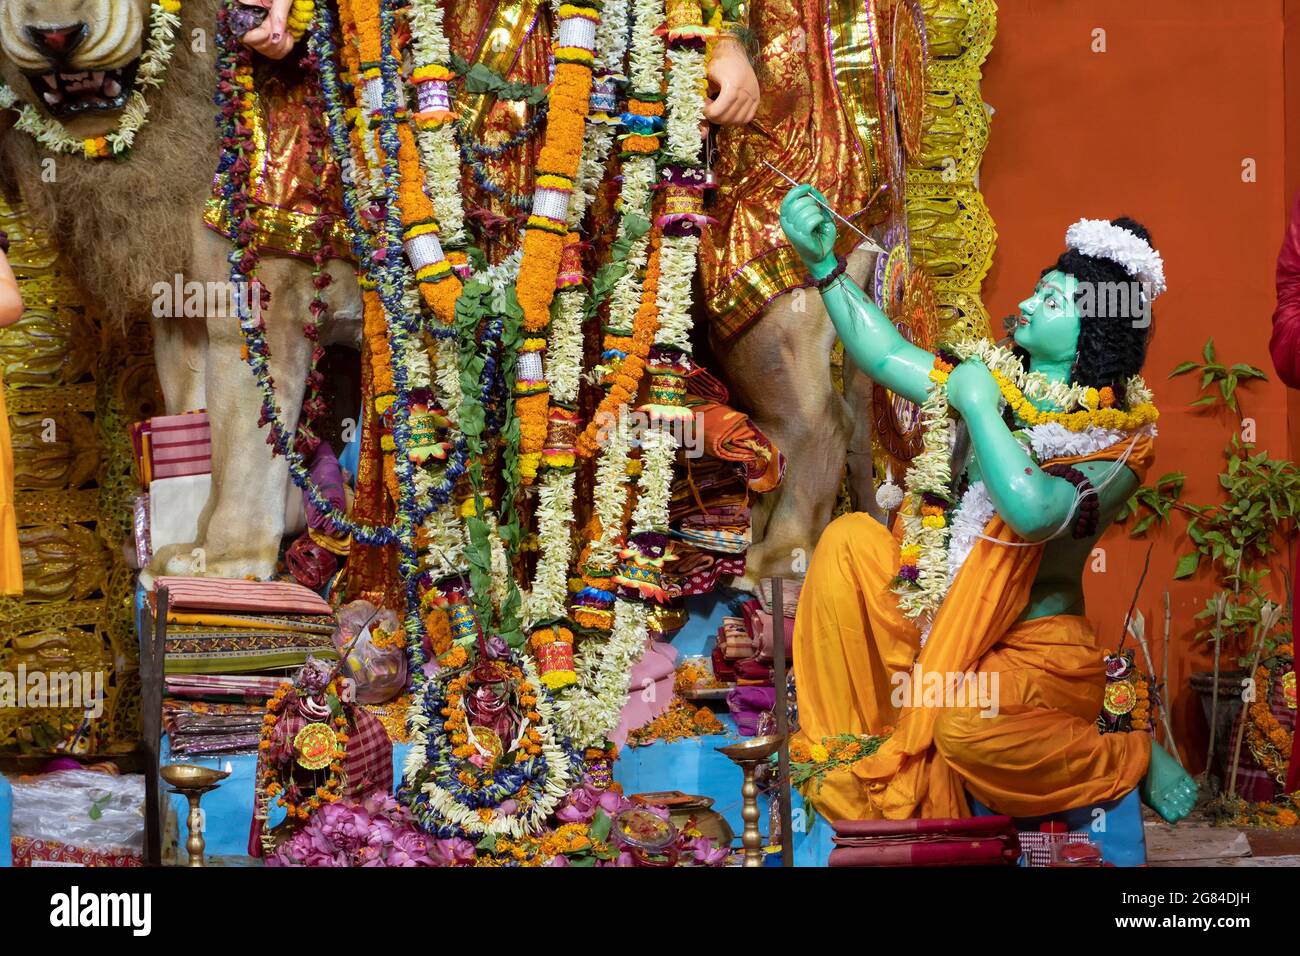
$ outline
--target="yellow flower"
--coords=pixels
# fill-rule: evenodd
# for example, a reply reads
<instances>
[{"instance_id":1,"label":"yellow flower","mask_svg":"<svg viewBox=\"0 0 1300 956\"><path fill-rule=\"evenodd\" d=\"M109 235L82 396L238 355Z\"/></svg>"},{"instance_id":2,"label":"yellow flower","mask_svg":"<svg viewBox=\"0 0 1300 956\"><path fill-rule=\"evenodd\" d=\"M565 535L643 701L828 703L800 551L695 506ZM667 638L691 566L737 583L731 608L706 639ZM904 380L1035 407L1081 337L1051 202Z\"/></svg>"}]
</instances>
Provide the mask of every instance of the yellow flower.
<instances>
[{"instance_id":1,"label":"yellow flower","mask_svg":"<svg viewBox=\"0 0 1300 956\"><path fill-rule=\"evenodd\" d=\"M819 763L825 763L829 758L829 754L826 747L821 744L815 744L810 747L809 752L812 762Z\"/></svg>"}]
</instances>

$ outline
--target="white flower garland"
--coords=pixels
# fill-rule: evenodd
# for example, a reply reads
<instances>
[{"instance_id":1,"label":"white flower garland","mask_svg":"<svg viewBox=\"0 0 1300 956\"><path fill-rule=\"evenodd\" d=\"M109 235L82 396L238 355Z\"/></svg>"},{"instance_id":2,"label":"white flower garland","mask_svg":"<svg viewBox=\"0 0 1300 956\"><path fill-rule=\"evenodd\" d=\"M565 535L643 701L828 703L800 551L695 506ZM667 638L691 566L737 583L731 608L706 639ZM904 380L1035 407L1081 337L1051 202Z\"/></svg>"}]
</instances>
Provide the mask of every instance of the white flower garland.
<instances>
[{"instance_id":1,"label":"white flower garland","mask_svg":"<svg viewBox=\"0 0 1300 956\"><path fill-rule=\"evenodd\" d=\"M462 248L466 243L462 192L459 187L460 175L460 157L455 138L454 123L449 120L423 130L418 122L414 124L415 137L425 175L425 191L434 207L439 229L439 241L446 248ZM439 67L450 70L452 50L443 25L443 10L438 0L413 0L410 11L411 45L415 67Z\"/></svg>"},{"instance_id":2,"label":"white flower garland","mask_svg":"<svg viewBox=\"0 0 1300 956\"><path fill-rule=\"evenodd\" d=\"M938 504L927 508L926 494L950 501L952 485L951 458L955 435L954 423L949 413L946 385L935 381L921 406L924 446L907 471L905 482L908 494L901 516L903 527L900 578L894 589L902 613L922 623L923 640L957 573L992 514L983 483L977 482L945 517ZM1037 406L1069 410L1081 407L1093 411L1098 392L1080 385L1050 381L1043 373L1028 371L1011 349L980 339L955 342L949 349L962 360L976 359L1009 381ZM1131 431L1088 426L1076 432L1054 421L1022 429L1026 448L1037 462L1056 457L1091 454L1134 435L1155 434L1154 425L1144 425ZM1150 404L1152 395L1141 375L1133 375L1124 388L1129 407ZM910 566L915 568L913 581L904 576Z\"/></svg>"},{"instance_id":3,"label":"white flower garland","mask_svg":"<svg viewBox=\"0 0 1300 956\"><path fill-rule=\"evenodd\" d=\"M541 475L536 513L539 556L531 588L525 598L525 625L529 628L544 620L565 617L569 592L568 583L574 548L572 530L577 520L575 510L575 473L569 468L544 468ZM546 377L553 403L571 407L577 402L583 363L583 322L589 293L585 283L558 289L554 302L546 354ZM600 114L592 113L588 115L578 173L568 207L568 227L577 231L603 178L609 151L614 141L614 129ZM597 30L595 72L618 73L626 51L629 9L623 0L605 4Z\"/></svg>"},{"instance_id":4,"label":"white flower garland","mask_svg":"<svg viewBox=\"0 0 1300 956\"><path fill-rule=\"evenodd\" d=\"M181 24L179 0L165 0L152 3L147 41L136 73L135 88L123 109L116 128L105 137L109 150L106 155L119 156L129 151L136 135L146 123L150 111L144 91L161 87L173 55L175 36ZM104 158L91 152L90 145L95 140L72 136L60 122L41 113L36 107L20 102L16 93L0 80L0 109L13 109L18 115L14 128L33 137L44 148L59 154L80 154L89 158Z\"/></svg>"},{"instance_id":5,"label":"white flower garland","mask_svg":"<svg viewBox=\"0 0 1300 956\"><path fill-rule=\"evenodd\" d=\"M677 349L689 355L691 351L690 335L693 324L691 311L692 299L692 282L696 269L700 237L695 235L679 236L664 235L661 240L660 253L660 275L656 299L659 316L659 324L655 338L655 345Z\"/></svg>"},{"instance_id":6,"label":"white flower garland","mask_svg":"<svg viewBox=\"0 0 1300 956\"><path fill-rule=\"evenodd\" d=\"M1132 232L1108 220L1083 218L1067 228L1066 245L1087 256L1106 259L1119 265L1142 284L1152 300L1167 290L1162 256L1148 242Z\"/></svg>"},{"instance_id":7,"label":"white flower garland","mask_svg":"<svg viewBox=\"0 0 1300 956\"><path fill-rule=\"evenodd\" d=\"M496 835L517 838L541 829L569 790L571 780L569 761L554 732L556 714L532 660L524 653L518 659L525 678L536 690L536 710L541 719L537 726L541 740L541 750L547 762L547 778L543 792L536 795L528 810L522 815L498 816L485 824L476 810L464 806L431 779L424 784L422 792L428 795L430 808L448 823L476 836ZM404 764L404 778L411 782L425 766L429 720L415 700L408 716L408 725L411 731L411 746Z\"/></svg>"},{"instance_id":8,"label":"white flower garland","mask_svg":"<svg viewBox=\"0 0 1300 956\"><path fill-rule=\"evenodd\" d=\"M665 46L658 33L665 20L664 0L633 0L633 18L629 59L630 90L634 93L657 93L663 86L665 63ZM648 231L632 242L626 261L626 270L612 291L609 312L609 327L627 332L640 305L642 282L641 275L647 260L650 236ZM649 213L652 191L656 178L656 160L653 156L637 155L624 162L622 172L624 178L620 193L619 206L623 217L619 224L618 239L626 239L630 213L645 217Z\"/></svg>"},{"instance_id":9,"label":"white flower garland","mask_svg":"<svg viewBox=\"0 0 1300 956\"><path fill-rule=\"evenodd\" d=\"M609 637L601 642L586 641L579 652L574 666L579 680L557 702L558 727L578 746L598 745L618 724L626 704L631 671L644 652L649 609L643 602L616 600L613 626Z\"/></svg>"}]
</instances>

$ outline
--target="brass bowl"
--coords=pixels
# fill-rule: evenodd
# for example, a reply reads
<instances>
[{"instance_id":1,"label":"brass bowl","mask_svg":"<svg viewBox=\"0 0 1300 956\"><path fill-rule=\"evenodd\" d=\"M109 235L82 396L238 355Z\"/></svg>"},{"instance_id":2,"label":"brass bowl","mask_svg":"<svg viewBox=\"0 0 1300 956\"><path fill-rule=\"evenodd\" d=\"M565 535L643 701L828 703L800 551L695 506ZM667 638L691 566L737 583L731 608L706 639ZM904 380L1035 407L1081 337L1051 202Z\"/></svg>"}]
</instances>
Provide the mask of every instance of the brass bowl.
<instances>
[{"instance_id":1,"label":"brass bowl","mask_svg":"<svg viewBox=\"0 0 1300 956\"><path fill-rule=\"evenodd\" d=\"M210 789L230 775L229 771L182 763L163 765L159 772L164 781L177 790L189 790Z\"/></svg>"},{"instance_id":2,"label":"brass bowl","mask_svg":"<svg viewBox=\"0 0 1300 956\"><path fill-rule=\"evenodd\" d=\"M783 735L765 735L753 737L724 747L715 748L734 762L743 763L761 761L776 753L784 740Z\"/></svg>"}]
</instances>

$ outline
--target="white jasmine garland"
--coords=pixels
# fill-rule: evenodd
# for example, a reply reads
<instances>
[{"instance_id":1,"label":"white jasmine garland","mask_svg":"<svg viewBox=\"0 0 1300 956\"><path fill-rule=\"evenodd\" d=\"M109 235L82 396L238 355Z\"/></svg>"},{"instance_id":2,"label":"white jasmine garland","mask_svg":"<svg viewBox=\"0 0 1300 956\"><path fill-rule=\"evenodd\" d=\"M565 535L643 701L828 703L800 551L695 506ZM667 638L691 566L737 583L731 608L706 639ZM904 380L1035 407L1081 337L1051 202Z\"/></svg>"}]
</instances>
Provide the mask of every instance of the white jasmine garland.
<instances>
[{"instance_id":1,"label":"white jasmine garland","mask_svg":"<svg viewBox=\"0 0 1300 956\"><path fill-rule=\"evenodd\" d=\"M624 421L610 428L603 451L597 463L593 507L600 524L600 536L592 543L589 553L589 561L595 567L612 568L617 560L617 552L622 534L622 526L629 481L627 474L629 451L625 436L627 425Z\"/></svg>"},{"instance_id":2,"label":"white jasmine garland","mask_svg":"<svg viewBox=\"0 0 1300 956\"><path fill-rule=\"evenodd\" d=\"M625 263L625 270L611 291L608 323L610 328L629 332L636 313L639 308L642 289L642 272L647 264L651 233L647 232L632 241ZM634 156L623 163L623 180L619 204L623 214L619 227L619 238L626 238L630 212L644 219L649 217L653 185L656 174L656 163L654 157Z\"/></svg>"},{"instance_id":3,"label":"white jasmine garland","mask_svg":"<svg viewBox=\"0 0 1300 956\"><path fill-rule=\"evenodd\" d=\"M671 435L659 429L648 429L641 435L641 472L638 482L639 495L632 517L632 533L652 532L667 533L670 527L669 516L669 506L676 450L676 441Z\"/></svg>"},{"instance_id":4,"label":"white jasmine garland","mask_svg":"<svg viewBox=\"0 0 1300 956\"><path fill-rule=\"evenodd\" d=\"M692 297L691 292L692 282L696 269L700 238L694 235L680 236L665 236L661 238L660 257L660 276L657 292L657 306L659 314L659 323L655 339L656 345L675 348L689 355L691 351L690 334L693 325L691 311Z\"/></svg>"},{"instance_id":5,"label":"white jasmine garland","mask_svg":"<svg viewBox=\"0 0 1300 956\"><path fill-rule=\"evenodd\" d=\"M1144 285L1148 295L1153 299L1166 291L1163 258L1146 240L1109 220L1084 218L1071 225L1066 231L1066 245L1084 255L1113 261Z\"/></svg>"},{"instance_id":6,"label":"white jasmine garland","mask_svg":"<svg viewBox=\"0 0 1300 956\"><path fill-rule=\"evenodd\" d=\"M552 312L551 335L547 350L546 372L552 400L560 404L571 405L576 402L582 373L583 352L582 327L587 299L585 287L578 286L557 293L557 304Z\"/></svg>"},{"instance_id":7,"label":"white jasmine garland","mask_svg":"<svg viewBox=\"0 0 1300 956\"><path fill-rule=\"evenodd\" d=\"M538 559L532 585L525 599L525 623L529 628L541 621L566 616L569 572L573 558L573 528L577 519L575 511L575 475L571 469L544 468L540 477L537 510ZM553 305L546 354L546 376L552 403L572 407L577 401L583 362L583 322L589 293L585 283L558 289ZM603 179L614 136L613 128L589 115L575 185L568 207L568 227L576 232L581 225L590 202ZM624 2L606 4L596 32L596 72L620 70L625 49L629 9Z\"/></svg>"},{"instance_id":8,"label":"white jasmine garland","mask_svg":"<svg viewBox=\"0 0 1300 956\"><path fill-rule=\"evenodd\" d=\"M139 130L145 125L150 110L144 91L161 87L174 52L174 38L181 24L180 16L163 8L161 4L155 2L151 6L147 41L136 73L135 88L123 108L116 128L105 136L111 156L119 156L129 151ZM55 153L85 155L87 138L70 135L59 121L45 115L35 107L21 102L12 89L0 80L0 109L13 109L18 115L13 127L31 136L43 147Z\"/></svg>"},{"instance_id":9,"label":"white jasmine garland","mask_svg":"<svg viewBox=\"0 0 1300 956\"><path fill-rule=\"evenodd\" d=\"M578 746L598 745L617 727L626 704L631 670L644 653L648 633L647 624L649 609L644 603L620 599L615 602L613 626L609 637L602 643L590 640L583 642L575 661L575 671L579 680L556 703L557 726Z\"/></svg>"},{"instance_id":10,"label":"white jasmine garland","mask_svg":"<svg viewBox=\"0 0 1300 956\"><path fill-rule=\"evenodd\" d=\"M703 143L698 125L705 108L706 68L707 53L700 50L678 48L670 50L667 96L669 106L665 126L665 153L669 162L690 165L697 165Z\"/></svg>"},{"instance_id":11,"label":"white jasmine garland","mask_svg":"<svg viewBox=\"0 0 1300 956\"><path fill-rule=\"evenodd\" d=\"M656 33L665 22L665 10L663 0L633 0L633 18L630 47L629 72L633 92L644 93L660 91L664 64L664 43Z\"/></svg>"},{"instance_id":12,"label":"white jasmine garland","mask_svg":"<svg viewBox=\"0 0 1300 956\"><path fill-rule=\"evenodd\" d=\"M922 624L922 641L957 574L995 511L982 482L975 482L946 516L922 514L926 493L948 498L952 489L951 457L954 424L949 414L946 385L936 380L921 407L923 447L906 474L907 497L901 517L903 524L902 559L916 563L917 581L900 580L895 589L901 611ZM1006 348L982 339L955 343L950 350L962 359L976 359L1012 383L1038 406L1074 411L1092 400L1096 390L1053 382L1040 373L1026 371L1019 358ZM1124 440L1155 435L1155 425L1148 424L1127 431L1090 425L1074 431L1059 422L1047 422L1022 429L1016 434L1034 461L1093 455ZM1131 407L1151 402L1151 392L1137 374L1126 383L1126 396Z\"/></svg>"},{"instance_id":13,"label":"white jasmine garland","mask_svg":"<svg viewBox=\"0 0 1300 956\"><path fill-rule=\"evenodd\" d=\"M425 191L434 207L439 229L439 238L444 248L460 248L466 244L462 191L460 187L460 155L455 141L454 124L449 121L427 130L414 126L415 140L425 174ZM410 10L411 45L415 67L430 66L451 67L451 46L444 27L442 6L437 0L413 0Z\"/></svg>"},{"instance_id":14,"label":"white jasmine garland","mask_svg":"<svg viewBox=\"0 0 1300 956\"><path fill-rule=\"evenodd\" d=\"M574 522L575 474L572 470L551 470L546 473L538 491L538 501L536 511L539 558L532 588L527 597L525 620L526 627L531 628L541 621L565 617L568 594L568 571L573 557L572 526Z\"/></svg>"}]
</instances>

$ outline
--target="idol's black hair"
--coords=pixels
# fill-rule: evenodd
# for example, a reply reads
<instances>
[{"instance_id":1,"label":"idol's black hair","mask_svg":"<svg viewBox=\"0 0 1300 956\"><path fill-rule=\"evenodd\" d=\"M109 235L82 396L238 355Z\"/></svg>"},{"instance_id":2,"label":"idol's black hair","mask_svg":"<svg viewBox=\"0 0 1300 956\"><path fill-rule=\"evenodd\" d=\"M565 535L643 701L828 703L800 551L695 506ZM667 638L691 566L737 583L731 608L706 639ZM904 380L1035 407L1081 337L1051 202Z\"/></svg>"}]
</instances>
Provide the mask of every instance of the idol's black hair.
<instances>
[{"instance_id":1,"label":"idol's black hair","mask_svg":"<svg viewBox=\"0 0 1300 956\"><path fill-rule=\"evenodd\" d=\"M1044 274L1054 270L1073 276L1080 284L1074 298L1081 311L1077 356L1071 373L1072 382L1100 389L1108 386L1113 389L1119 406L1126 405L1123 386L1129 378L1140 371L1145 359L1151 322L1149 300L1137 294L1138 279L1112 260L1085 255L1074 249L1067 249ZM1128 217L1120 217L1110 222L1151 244L1150 234L1143 225Z\"/></svg>"}]
</instances>

